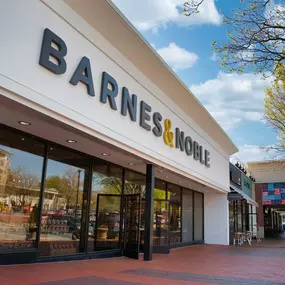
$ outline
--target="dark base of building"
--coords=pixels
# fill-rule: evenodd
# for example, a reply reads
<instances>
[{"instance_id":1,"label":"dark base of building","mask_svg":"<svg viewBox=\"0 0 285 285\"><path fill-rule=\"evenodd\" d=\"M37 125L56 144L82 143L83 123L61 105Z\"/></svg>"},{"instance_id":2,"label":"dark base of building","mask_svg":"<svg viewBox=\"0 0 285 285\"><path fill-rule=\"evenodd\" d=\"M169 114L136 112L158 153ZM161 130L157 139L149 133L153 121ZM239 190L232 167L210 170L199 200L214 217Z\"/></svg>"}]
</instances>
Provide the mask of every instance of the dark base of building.
<instances>
[{"instance_id":1,"label":"dark base of building","mask_svg":"<svg viewBox=\"0 0 285 285\"><path fill-rule=\"evenodd\" d=\"M15 252L0 252L0 265L25 264L37 263L52 262L73 261L93 259L109 258L116 257L121 257L124 255L120 249L112 250L101 251L90 253L81 253L74 255L56 256L44 257L40 257L40 253L38 249L28 249ZM193 245L204 244L204 239L199 241L189 242L184 242L170 245L170 249L179 248ZM154 253L163 253L167 254L170 251L162 251L157 248L153 248Z\"/></svg>"}]
</instances>

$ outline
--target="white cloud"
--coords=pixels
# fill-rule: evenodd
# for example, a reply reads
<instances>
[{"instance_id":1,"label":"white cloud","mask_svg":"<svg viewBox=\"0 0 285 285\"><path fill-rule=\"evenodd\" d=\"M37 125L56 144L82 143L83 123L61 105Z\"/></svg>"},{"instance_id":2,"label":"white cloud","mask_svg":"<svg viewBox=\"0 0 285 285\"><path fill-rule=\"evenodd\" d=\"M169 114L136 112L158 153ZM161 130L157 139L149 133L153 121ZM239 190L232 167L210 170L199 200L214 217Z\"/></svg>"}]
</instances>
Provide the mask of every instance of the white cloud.
<instances>
[{"instance_id":1,"label":"white cloud","mask_svg":"<svg viewBox=\"0 0 285 285\"><path fill-rule=\"evenodd\" d=\"M170 24L176 24L179 26L188 26L204 24L211 24L218 25L222 23L222 18L217 9L213 0L205 0L203 4L201 5L199 10L200 12L189 17L184 16L182 9L183 1L179 0L146 0L142 1L126 0L112 0L130 21L141 31L151 30L156 31L162 27L166 27Z\"/></svg>"},{"instance_id":2,"label":"white cloud","mask_svg":"<svg viewBox=\"0 0 285 285\"><path fill-rule=\"evenodd\" d=\"M245 145L239 147L239 152L233 155L231 160L235 159L233 158L235 157L239 158L240 161L245 162L249 162L267 160L272 160L284 158L284 154L281 153L276 150L272 149L271 148L268 152L267 150L256 145L249 145L245 144ZM269 147L271 146L266 146Z\"/></svg>"},{"instance_id":3,"label":"white cloud","mask_svg":"<svg viewBox=\"0 0 285 285\"><path fill-rule=\"evenodd\" d=\"M265 85L266 86L270 85L270 78L264 80L261 75L248 73L249 74L226 74L222 72L219 72L216 78L197 85L190 86L190 89L193 93L205 106L212 115L222 126L226 130L232 129L239 123L243 121L258 121L262 119L264 108Z\"/></svg>"},{"instance_id":4,"label":"white cloud","mask_svg":"<svg viewBox=\"0 0 285 285\"><path fill-rule=\"evenodd\" d=\"M180 69L180 70L190 68L197 62L198 58L197 54L190 52L185 49L178 46L174 43L172 42L166 47L161 48L156 50L158 53L169 65L171 67L176 71Z\"/></svg>"}]
</instances>

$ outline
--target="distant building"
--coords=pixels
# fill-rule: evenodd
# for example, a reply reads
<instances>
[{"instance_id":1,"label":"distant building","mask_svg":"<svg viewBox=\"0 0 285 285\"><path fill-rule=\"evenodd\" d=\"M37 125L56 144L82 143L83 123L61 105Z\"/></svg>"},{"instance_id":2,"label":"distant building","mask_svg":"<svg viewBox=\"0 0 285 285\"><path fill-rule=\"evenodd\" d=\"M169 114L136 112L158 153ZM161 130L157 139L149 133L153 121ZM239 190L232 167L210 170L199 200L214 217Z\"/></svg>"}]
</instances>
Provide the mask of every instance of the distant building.
<instances>
[{"instance_id":1,"label":"distant building","mask_svg":"<svg viewBox=\"0 0 285 285\"><path fill-rule=\"evenodd\" d=\"M256 195L256 200L260 206L257 211L258 217L258 221L260 232L260 237L268 237L281 231L282 231L282 218L285 214L285 160L278 160L272 161L249 162L248 166L250 170L254 175L256 179L255 191Z\"/></svg>"}]
</instances>

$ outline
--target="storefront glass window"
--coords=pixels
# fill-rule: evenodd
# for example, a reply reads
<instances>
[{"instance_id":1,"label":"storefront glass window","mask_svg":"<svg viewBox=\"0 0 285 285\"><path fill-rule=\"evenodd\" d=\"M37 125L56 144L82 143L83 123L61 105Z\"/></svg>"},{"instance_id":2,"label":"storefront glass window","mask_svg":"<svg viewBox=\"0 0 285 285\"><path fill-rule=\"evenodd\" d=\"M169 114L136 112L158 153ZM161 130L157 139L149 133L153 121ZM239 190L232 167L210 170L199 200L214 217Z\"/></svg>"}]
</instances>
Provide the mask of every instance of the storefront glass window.
<instances>
[{"instance_id":1,"label":"storefront glass window","mask_svg":"<svg viewBox=\"0 0 285 285\"><path fill-rule=\"evenodd\" d=\"M28 248L35 247L35 242L37 230L38 214L41 178L42 173L44 149L44 145L31 137L25 136L11 130L0 127L0 250L18 250L22 248Z\"/></svg>"},{"instance_id":2,"label":"storefront glass window","mask_svg":"<svg viewBox=\"0 0 285 285\"><path fill-rule=\"evenodd\" d=\"M237 213L236 211L237 215L237 231L239 232L243 232L243 227L242 212L242 201L236 201Z\"/></svg>"},{"instance_id":3,"label":"storefront glass window","mask_svg":"<svg viewBox=\"0 0 285 285\"><path fill-rule=\"evenodd\" d=\"M166 182L162 181L163 180L156 179L155 182L154 196L154 200L166 200Z\"/></svg>"},{"instance_id":4,"label":"storefront glass window","mask_svg":"<svg viewBox=\"0 0 285 285\"><path fill-rule=\"evenodd\" d=\"M155 183L154 196L154 201L153 234L153 242L154 246L159 246L168 247L169 245L169 203L166 199L166 184L163 180L156 179Z\"/></svg>"},{"instance_id":5,"label":"storefront glass window","mask_svg":"<svg viewBox=\"0 0 285 285\"><path fill-rule=\"evenodd\" d=\"M202 240L203 238L203 194L196 192L194 192L194 240L197 241Z\"/></svg>"},{"instance_id":6,"label":"storefront glass window","mask_svg":"<svg viewBox=\"0 0 285 285\"><path fill-rule=\"evenodd\" d=\"M87 188L85 174L89 172L85 169L88 167L88 159L82 155L51 144L48 149L48 159L46 176L43 203L42 222L40 241L40 255L45 256L68 255L83 251L84 249L84 241L87 200Z\"/></svg>"},{"instance_id":7,"label":"storefront glass window","mask_svg":"<svg viewBox=\"0 0 285 285\"><path fill-rule=\"evenodd\" d=\"M145 190L146 176L143 174L128 170L126 170L125 173L125 189L124 191L125 195L130 194L141 194L142 197L145 197Z\"/></svg>"},{"instance_id":8,"label":"storefront glass window","mask_svg":"<svg viewBox=\"0 0 285 285\"><path fill-rule=\"evenodd\" d=\"M182 194L182 242L189 242L193 241L193 193L192 191L187 189L183 189Z\"/></svg>"},{"instance_id":9,"label":"storefront glass window","mask_svg":"<svg viewBox=\"0 0 285 285\"><path fill-rule=\"evenodd\" d=\"M126 170L125 173L125 188L124 195L140 194L142 199L141 201L140 218L140 245L142 246L144 243L144 238L145 220L144 216L145 204L145 191L146 185L145 187L146 180L146 176L143 174L135 172L130 170ZM136 213L136 209L132 209L135 210L132 212ZM134 208L138 208L138 205L137 207Z\"/></svg>"},{"instance_id":10,"label":"storefront glass window","mask_svg":"<svg viewBox=\"0 0 285 285\"><path fill-rule=\"evenodd\" d=\"M242 204L242 211L243 227L243 232L245 232L250 229L247 228L249 228L248 223L248 215L247 208L248 206L246 200L244 200Z\"/></svg>"},{"instance_id":11,"label":"storefront glass window","mask_svg":"<svg viewBox=\"0 0 285 285\"><path fill-rule=\"evenodd\" d=\"M120 232L120 222L121 224L120 216L121 204L122 182L122 168L114 166L102 161L96 160L93 167L92 188L89 223L90 222L89 228L88 251L96 251L112 249L118 249L120 246L119 242Z\"/></svg>"},{"instance_id":12,"label":"storefront glass window","mask_svg":"<svg viewBox=\"0 0 285 285\"><path fill-rule=\"evenodd\" d=\"M229 201L229 236L231 245L233 242L234 232L235 232L234 225L234 221L235 223L234 219L235 215L234 217L234 207L235 201Z\"/></svg>"},{"instance_id":13,"label":"storefront glass window","mask_svg":"<svg viewBox=\"0 0 285 285\"><path fill-rule=\"evenodd\" d=\"M170 243L177 243L181 242L181 191L181 187L180 187L176 185L168 184L168 191L170 198Z\"/></svg>"}]
</instances>

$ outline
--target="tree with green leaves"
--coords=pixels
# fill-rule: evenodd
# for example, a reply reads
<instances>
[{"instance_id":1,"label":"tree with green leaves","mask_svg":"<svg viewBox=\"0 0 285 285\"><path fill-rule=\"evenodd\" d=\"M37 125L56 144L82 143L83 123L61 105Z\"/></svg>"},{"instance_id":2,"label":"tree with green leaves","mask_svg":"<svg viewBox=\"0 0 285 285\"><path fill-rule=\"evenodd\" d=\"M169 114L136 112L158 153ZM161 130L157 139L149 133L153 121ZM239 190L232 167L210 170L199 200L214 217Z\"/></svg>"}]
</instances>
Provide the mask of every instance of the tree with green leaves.
<instances>
[{"instance_id":1,"label":"tree with green leaves","mask_svg":"<svg viewBox=\"0 0 285 285\"><path fill-rule=\"evenodd\" d=\"M82 201L82 190L80 190L80 186L82 186L83 181L78 180L78 170L72 167L68 167L65 171L63 175L64 176L51 176L46 179L45 185L45 189L56 189L58 192L60 197L65 199L64 200L66 205L66 213L71 207L74 208L76 207L76 201L79 205ZM80 183L79 188L78 187L78 183ZM77 202L77 198L78 196L78 200Z\"/></svg>"},{"instance_id":2,"label":"tree with green leaves","mask_svg":"<svg viewBox=\"0 0 285 285\"><path fill-rule=\"evenodd\" d=\"M265 105L265 116L266 122L276 130L279 136L279 143L275 146L269 148L284 151L285 147L285 64L278 64L276 67L274 72L275 78L271 86L266 88Z\"/></svg>"},{"instance_id":3,"label":"tree with green leaves","mask_svg":"<svg viewBox=\"0 0 285 285\"><path fill-rule=\"evenodd\" d=\"M268 76L274 72L276 66L285 62L285 0L279 0L276 4L271 0L240 0L241 4L231 15L224 15L223 22L228 27L227 31L228 41L224 43L216 42L212 43L214 51L220 56L221 64L227 71L241 73L248 70ZM189 0L184 3L184 12L187 17L199 12L201 6L205 0Z\"/></svg>"}]
</instances>

